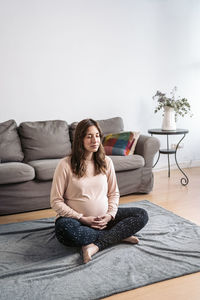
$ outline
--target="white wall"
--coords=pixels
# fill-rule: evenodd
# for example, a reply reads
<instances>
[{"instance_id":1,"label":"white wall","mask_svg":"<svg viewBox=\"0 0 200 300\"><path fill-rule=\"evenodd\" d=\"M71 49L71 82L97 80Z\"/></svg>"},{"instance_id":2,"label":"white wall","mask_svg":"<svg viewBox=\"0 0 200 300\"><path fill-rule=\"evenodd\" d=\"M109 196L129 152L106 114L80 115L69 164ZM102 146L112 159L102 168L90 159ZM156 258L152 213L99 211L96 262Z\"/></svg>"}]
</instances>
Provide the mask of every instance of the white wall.
<instances>
[{"instance_id":1,"label":"white wall","mask_svg":"<svg viewBox=\"0 0 200 300\"><path fill-rule=\"evenodd\" d=\"M196 0L36 0L0 0L0 122L13 118L16 122L52 119L63 119L69 122L78 121L86 117L98 119L120 116L124 117L125 129L139 130L143 133L147 133L148 128L160 127L162 118L161 114L154 114L154 104L152 97L158 89L164 92L169 92L176 84L180 96L189 98L194 114L193 118L186 117L178 120L178 127L188 128L190 132L185 139L184 148L179 151L179 161L188 165L200 165L200 135L198 131L200 116L199 94L200 70L200 38L199 34L200 20L200 1ZM162 157L158 167L166 166L167 161L166 157ZM166 141L161 139L162 145ZM173 142L178 138L174 137Z\"/></svg>"}]
</instances>

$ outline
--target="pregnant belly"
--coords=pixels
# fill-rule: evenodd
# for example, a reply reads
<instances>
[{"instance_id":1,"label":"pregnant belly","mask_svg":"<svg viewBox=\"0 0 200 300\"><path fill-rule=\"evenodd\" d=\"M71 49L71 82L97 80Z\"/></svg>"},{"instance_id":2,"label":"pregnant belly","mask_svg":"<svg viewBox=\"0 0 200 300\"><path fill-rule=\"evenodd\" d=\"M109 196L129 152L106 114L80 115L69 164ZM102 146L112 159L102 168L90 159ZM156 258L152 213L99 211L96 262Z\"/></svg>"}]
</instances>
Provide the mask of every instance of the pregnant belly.
<instances>
[{"instance_id":1,"label":"pregnant belly","mask_svg":"<svg viewBox=\"0 0 200 300\"><path fill-rule=\"evenodd\" d=\"M79 213L81 213L85 216L101 216L106 214L108 209L108 201L106 197L105 199L101 199L91 200L92 199L84 200L68 200L66 204Z\"/></svg>"}]
</instances>

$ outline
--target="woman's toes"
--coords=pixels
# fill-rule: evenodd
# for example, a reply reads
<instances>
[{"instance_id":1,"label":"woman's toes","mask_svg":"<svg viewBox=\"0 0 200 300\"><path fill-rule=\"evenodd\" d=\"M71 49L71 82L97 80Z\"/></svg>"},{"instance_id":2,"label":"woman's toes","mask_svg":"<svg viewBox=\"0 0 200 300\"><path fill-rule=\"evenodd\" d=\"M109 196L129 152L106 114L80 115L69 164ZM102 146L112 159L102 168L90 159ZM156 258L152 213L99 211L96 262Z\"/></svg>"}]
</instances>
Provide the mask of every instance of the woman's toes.
<instances>
[{"instance_id":1,"label":"woman's toes","mask_svg":"<svg viewBox=\"0 0 200 300\"><path fill-rule=\"evenodd\" d=\"M128 242L134 244L138 244L139 243L139 239L138 238L134 236L131 236L127 238L122 241Z\"/></svg>"}]
</instances>

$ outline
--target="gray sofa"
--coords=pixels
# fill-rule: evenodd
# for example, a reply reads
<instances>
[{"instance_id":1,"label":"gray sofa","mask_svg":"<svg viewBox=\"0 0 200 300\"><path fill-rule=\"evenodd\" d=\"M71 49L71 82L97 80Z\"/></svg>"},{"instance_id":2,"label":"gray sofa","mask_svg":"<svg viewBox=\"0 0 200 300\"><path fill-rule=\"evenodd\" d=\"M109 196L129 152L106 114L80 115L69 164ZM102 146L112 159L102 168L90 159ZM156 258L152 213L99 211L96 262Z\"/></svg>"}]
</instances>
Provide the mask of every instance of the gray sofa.
<instances>
[{"instance_id":1,"label":"gray sofa","mask_svg":"<svg viewBox=\"0 0 200 300\"><path fill-rule=\"evenodd\" d=\"M77 124L76 122L68 125L66 121L58 120L50 121L28 122L23 122L18 127L14 120L10 120L0 124L0 215L10 214L37 210L49 208L49 198L52 180L55 169L60 159L70 154L73 135ZM153 184L153 176L152 169L153 159L159 148L159 142L157 138L149 136L140 135L133 155L125 156L111 156L114 164L121 196L134 193L148 193L152 190ZM105 120L99 120L100 127L105 135L109 133L118 133L124 131L124 126L122 118L116 117Z\"/></svg>"}]
</instances>

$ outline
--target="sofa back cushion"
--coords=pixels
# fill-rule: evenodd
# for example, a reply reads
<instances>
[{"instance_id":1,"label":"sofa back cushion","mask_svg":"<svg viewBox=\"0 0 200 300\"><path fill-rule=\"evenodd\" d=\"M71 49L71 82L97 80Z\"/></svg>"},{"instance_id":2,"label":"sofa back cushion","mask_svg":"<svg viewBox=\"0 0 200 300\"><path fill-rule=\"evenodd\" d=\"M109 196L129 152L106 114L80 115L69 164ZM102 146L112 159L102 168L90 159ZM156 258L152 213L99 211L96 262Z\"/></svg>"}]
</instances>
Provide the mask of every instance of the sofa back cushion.
<instances>
[{"instance_id":1,"label":"sofa back cushion","mask_svg":"<svg viewBox=\"0 0 200 300\"><path fill-rule=\"evenodd\" d=\"M53 120L51 121L24 122L20 124L19 128L19 132L21 139L22 146L24 153L25 157L25 161L29 161L41 159L61 158L70 154L71 152L71 145L69 137L68 125L67 122L60 120Z\"/></svg>"},{"instance_id":2,"label":"sofa back cushion","mask_svg":"<svg viewBox=\"0 0 200 300\"><path fill-rule=\"evenodd\" d=\"M98 123L103 133L103 135L106 135L110 133L115 133L122 132L124 129L123 119L120 117L116 117L112 118L100 120L97 120ZM79 122L73 122L70 126L69 130L70 132L70 137L72 143L76 127L78 123Z\"/></svg>"},{"instance_id":3,"label":"sofa back cushion","mask_svg":"<svg viewBox=\"0 0 200 300\"><path fill-rule=\"evenodd\" d=\"M113 117L115 118L111 118L102 120L97 120L98 124L99 124L101 129L103 133L103 135L106 135L112 133L118 133L124 131L124 126L123 119L120 117Z\"/></svg>"},{"instance_id":4,"label":"sofa back cushion","mask_svg":"<svg viewBox=\"0 0 200 300\"><path fill-rule=\"evenodd\" d=\"M17 130L17 125L15 121L13 120L8 120L8 121L1 123L0 124L0 163L3 162L19 162L23 160L24 156L23 152L22 151L20 139Z\"/></svg>"}]
</instances>

